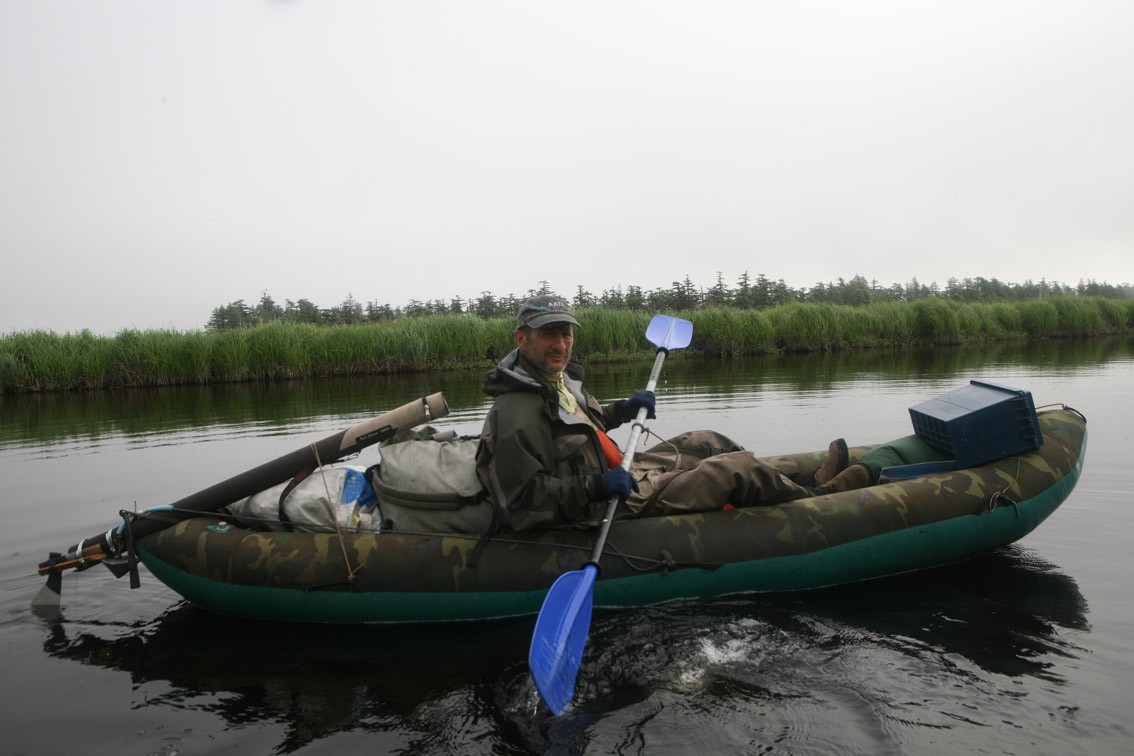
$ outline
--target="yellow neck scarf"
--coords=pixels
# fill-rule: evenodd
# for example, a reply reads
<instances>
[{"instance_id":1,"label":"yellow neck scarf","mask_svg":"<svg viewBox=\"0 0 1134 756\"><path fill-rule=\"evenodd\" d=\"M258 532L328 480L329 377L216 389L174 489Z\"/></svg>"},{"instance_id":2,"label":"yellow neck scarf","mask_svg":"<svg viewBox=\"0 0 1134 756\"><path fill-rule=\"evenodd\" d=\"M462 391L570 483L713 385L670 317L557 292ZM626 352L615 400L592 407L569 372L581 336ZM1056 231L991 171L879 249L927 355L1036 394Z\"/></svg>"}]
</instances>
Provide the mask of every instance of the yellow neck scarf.
<instances>
[{"instance_id":1,"label":"yellow neck scarf","mask_svg":"<svg viewBox=\"0 0 1134 756\"><path fill-rule=\"evenodd\" d=\"M545 377L557 391L560 403L564 410L570 414L575 415L579 415L579 407L576 397L567 389L561 373L544 373Z\"/></svg>"},{"instance_id":2,"label":"yellow neck scarf","mask_svg":"<svg viewBox=\"0 0 1134 756\"><path fill-rule=\"evenodd\" d=\"M581 419L595 428L604 456L609 468L616 467L622 463L622 455L615 444L603 430L597 426L579 405L577 399L566 387L561 373L544 373L545 378L556 388L561 407L567 412Z\"/></svg>"}]
</instances>

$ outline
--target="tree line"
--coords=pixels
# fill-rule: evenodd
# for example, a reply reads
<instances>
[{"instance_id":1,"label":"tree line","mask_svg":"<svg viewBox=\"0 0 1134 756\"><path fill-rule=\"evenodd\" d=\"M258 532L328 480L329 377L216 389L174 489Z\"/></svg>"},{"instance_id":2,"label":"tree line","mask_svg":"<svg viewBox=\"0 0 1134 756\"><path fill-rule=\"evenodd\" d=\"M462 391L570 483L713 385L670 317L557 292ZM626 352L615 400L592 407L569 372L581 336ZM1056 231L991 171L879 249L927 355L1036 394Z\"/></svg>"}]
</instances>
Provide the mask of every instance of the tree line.
<instances>
[{"instance_id":1,"label":"tree line","mask_svg":"<svg viewBox=\"0 0 1134 756\"><path fill-rule=\"evenodd\" d=\"M922 284L915 278L904 284L894 284L885 287L860 275L795 290L781 279L774 281L759 273L754 279L745 271L731 287L719 272L712 287L698 286L687 276L668 287L644 291L640 286L615 287L596 295L579 285L571 298L575 308L604 307L620 310L689 311L719 307L762 309L797 302L835 304L856 306L884 302L909 302L933 297L968 303L1016 301L1056 296L1099 296L1109 298L1130 298L1134 292L1129 285L1117 286L1092 280L1081 281L1074 287L1056 282L1026 280L1023 284L1006 283L993 278L950 278L944 287ZM555 293L545 280L519 297L511 294L499 297L485 290L475 299L454 298L420 301L412 299L400 308L371 301L364 304L350 295L340 304L324 309L307 299L287 300L281 306L265 290L257 304L249 305L242 299L214 308L205 329L224 330L276 321L325 325L343 325L391 321L399 318L458 314L488 319L513 316L522 302L532 296Z\"/></svg>"}]
</instances>

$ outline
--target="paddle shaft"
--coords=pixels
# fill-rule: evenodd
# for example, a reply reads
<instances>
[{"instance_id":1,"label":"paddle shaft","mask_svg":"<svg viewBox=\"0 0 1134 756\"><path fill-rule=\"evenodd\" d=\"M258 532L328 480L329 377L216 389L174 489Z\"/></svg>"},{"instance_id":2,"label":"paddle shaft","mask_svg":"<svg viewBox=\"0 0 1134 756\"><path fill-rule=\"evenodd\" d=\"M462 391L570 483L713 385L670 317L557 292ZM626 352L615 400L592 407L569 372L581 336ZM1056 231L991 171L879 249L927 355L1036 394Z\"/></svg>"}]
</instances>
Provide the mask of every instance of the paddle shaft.
<instances>
[{"instance_id":1,"label":"paddle shaft","mask_svg":"<svg viewBox=\"0 0 1134 756\"><path fill-rule=\"evenodd\" d=\"M181 499L166 507L161 508L160 519L140 519L133 524L133 536L139 538L159 531L179 520L194 516L201 512L214 512L227 505L288 480L301 471L314 469L319 465L332 463L392 436L401 430L447 415L449 410L442 394L438 392L406 404L290 453L239 474ZM107 557L121 553L122 545L116 531L112 529L75 544L63 554L56 555L39 565L38 572L42 575L54 570L74 568L83 569Z\"/></svg>"},{"instance_id":2,"label":"paddle shaft","mask_svg":"<svg viewBox=\"0 0 1134 756\"><path fill-rule=\"evenodd\" d=\"M529 666L533 680L541 696L553 713L559 715L574 697L574 687L589 631L593 602L592 592L600 569L599 563L619 501L617 496L611 496L590 559L581 569L562 574L551 586L538 615L529 652ZM647 384L647 390L654 390L668 350L685 348L691 342L692 325L689 321L656 314L647 328L646 337L657 349L654 366ZM621 467L629 472L648 411L646 407L640 407L623 454Z\"/></svg>"},{"instance_id":3,"label":"paddle shaft","mask_svg":"<svg viewBox=\"0 0 1134 756\"><path fill-rule=\"evenodd\" d=\"M600 524L598 536L588 562L598 567L599 563L611 525L614 519L619 501L618 496L611 496L603 519ZM646 407L641 407L633 423L628 441L624 449L621 467L629 472L633 461L634 453L640 438L645 420L648 412ZM646 390L654 392L668 349L659 346L656 353L654 365L647 383Z\"/></svg>"}]
</instances>

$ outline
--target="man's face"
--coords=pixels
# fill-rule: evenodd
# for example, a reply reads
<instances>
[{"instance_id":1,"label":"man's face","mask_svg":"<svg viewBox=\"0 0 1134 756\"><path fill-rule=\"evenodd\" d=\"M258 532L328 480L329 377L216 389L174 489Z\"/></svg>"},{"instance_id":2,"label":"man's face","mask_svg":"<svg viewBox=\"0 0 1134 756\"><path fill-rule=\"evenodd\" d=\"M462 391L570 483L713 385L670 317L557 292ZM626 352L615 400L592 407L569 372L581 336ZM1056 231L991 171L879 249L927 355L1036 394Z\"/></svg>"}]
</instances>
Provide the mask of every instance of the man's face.
<instances>
[{"instance_id":1,"label":"man's face","mask_svg":"<svg viewBox=\"0 0 1134 756\"><path fill-rule=\"evenodd\" d=\"M517 329L514 334L517 345L524 357L546 373L561 373L570 360L573 342L573 326L567 322L538 328Z\"/></svg>"}]
</instances>

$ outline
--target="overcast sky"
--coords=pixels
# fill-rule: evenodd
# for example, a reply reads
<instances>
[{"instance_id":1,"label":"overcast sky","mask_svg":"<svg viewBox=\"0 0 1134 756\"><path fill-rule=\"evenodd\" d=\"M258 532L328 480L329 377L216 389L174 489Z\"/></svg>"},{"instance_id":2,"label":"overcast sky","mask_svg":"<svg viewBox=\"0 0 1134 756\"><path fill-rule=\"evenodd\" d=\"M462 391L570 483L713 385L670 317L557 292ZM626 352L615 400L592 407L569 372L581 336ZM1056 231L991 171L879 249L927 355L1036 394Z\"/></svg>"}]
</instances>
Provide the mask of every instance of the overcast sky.
<instances>
[{"instance_id":1,"label":"overcast sky","mask_svg":"<svg viewBox=\"0 0 1134 756\"><path fill-rule=\"evenodd\" d=\"M731 287L746 270L799 288L860 275L884 285L981 276L1018 284L1028 280L1134 282L1134 2L989 0L536 2L329 0L98 0L0 0L0 333L31 329L112 333L125 328L202 329L214 307L267 292L279 303L305 298L329 308L348 297L399 306L411 301L525 293L543 279L563 295L635 285L651 291L686 277L709 289L720 272Z\"/></svg>"}]
</instances>

